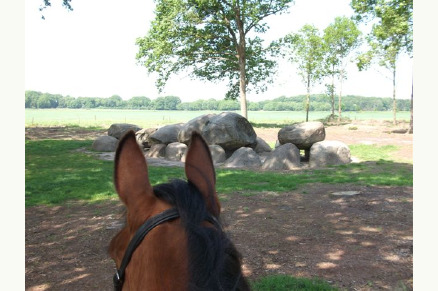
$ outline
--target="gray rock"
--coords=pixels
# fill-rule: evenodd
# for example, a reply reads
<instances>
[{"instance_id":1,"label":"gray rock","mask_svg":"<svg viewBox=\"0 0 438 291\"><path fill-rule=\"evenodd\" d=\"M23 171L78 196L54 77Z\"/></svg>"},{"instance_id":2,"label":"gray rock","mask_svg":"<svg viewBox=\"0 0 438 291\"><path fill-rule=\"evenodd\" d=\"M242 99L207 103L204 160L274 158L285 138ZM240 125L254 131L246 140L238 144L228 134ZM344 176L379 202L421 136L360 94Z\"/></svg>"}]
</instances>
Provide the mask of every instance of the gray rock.
<instances>
[{"instance_id":1,"label":"gray rock","mask_svg":"<svg viewBox=\"0 0 438 291\"><path fill-rule=\"evenodd\" d=\"M324 166L333 165L347 164L351 162L351 155L350 150L348 146L342 142L338 141L323 141L315 143L310 149L309 167L320 167Z\"/></svg>"},{"instance_id":2,"label":"gray rock","mask_svg":"<svg viewBox=\"0 0 438 291\"><path fill-rule=\"evenodd\" d=\"M152 144L150 148L147 152L145 156L148 157L153 158L157 158L164 157L165 155L165 150L167 146L166 144Z\"/></svg>"},{"instance_id":3,"label":"gray rock","mask_svg":"<svg viewBox=\"0 0 438 291\"><path fill-rule=\"evenodd\" d=\"M178 134L184 124L182 122L181 124L177 124L167 125L160 128L155 132L150 135L149 136L149 143L154 144L169 144L174 142L178 142Z\"/></svg>"},{"instance_id":4,"label":"gray rock","mask_svg":"<svg viewBox=\"0 0 438 291\"><path fill-rule=\"evenodd\" d=\"M211 117L208 123L203 128L201 133L205 139L207 143L211 145L216 144L221 146L226 151L233 151L242 147L254 147L256 143L256 134L252 126L247 119L236 113L230 112L225 112Z\"/></svg>"},{"instance_id":5,"label":"gray rock","mask_svg":"<svg viewBox=\"0 0 438 291\"><path fill-rule=\"evenodd\" d=\"M308 150L314 143L325 140L325 130L324 126L322 122L305 122L303 123L296 124L289 126L287 126L281 129L278 134L278 139L281 144L292 143L300 149Z\"/></svg>"},{"instance_id":6,"label":"gray rock","mask_svg":"<svg viewBox=\"0 0 438 291\"><path fill-rule=\"evenodd\" d=\"M225 162L226 158L226 154L224 149L221 146L217 145L210 145L209 147L213 162L214 163L216 164Z\"/></svg>"},{"instance_id":7,"label":"gray rock","mask_svg":"<svg viewBox=\"0 0 438 291\"><path fill-rule=\"evenodd\" d=\"M112 152L116 151L119 140L117 138L110 136L100 136L93 142L92 147L93 151L105 152Z\"/></svg>"},{"instance_id":8,"label":"gray rock","mask_svg":"<svg viewBox=\"0 0 438 291\"><path fill-rule=\"evenodd\" d=\"M224 164L224 167L233 168L258 168L262 165L261 162L260 158L255 152L252 148L246 147L241 147L232 154L231 157L226 160Z\"/></svg>"},{"instance_id":9,"label":"gray rock","mask_svg":"<svg viewBox=\"0 0 438 291\"><path fill-rule=\"evenodd\" d=\"M255 152L259 154L265 152L271 152L272 150L272 149L267 142L262 139L263 138L257 137L256 140L256 145L254 149Z\"/></svg>"},{"instance_id":10,"label":"gray rock","mask_svg":"<svg viewBox=\"0 0 438 291\"><path fill-rule=\"evenodd\" d=\"M294 144L288 143L278 147L271 152L266 158L263 163L262 168L264 170L289 170L296 169L300 167L300 151Z\"/></svg>"},{"instance_id":11,"label":"gray rock","mask_svg":"<svg viewBox=\"0 0 438 291\"><path fill-rule=\"evenodd\" d=\"M211 118L217 115L215 114L206 114L201 116L200 116L193 119L184 124L180 130L177 138L179 142L184 143L188 145L189 141L190 141L192 132L196 131L202 134L202 132L205 126L209 123Z\"/></svg>"},{"instance_id":12,"label":"gray rock","mask_svg":"<svg viewBox=\"0 0 438 291\"><path fill-rule=\"evenodd\" d=\"M145 128L147 129L142 129L136 132L136 138L137 142L141 147L146 148L150 148L151 145L149 141L149 136L158 130L156 129L158 128Z\"/></svg>"},{"instance_id":13,"label":"gray rock","mask_svg":"<svg viewBox=\"0 0 438 291\"><path fill-rule=\"evenodd\" d=\"M185 158L187 149L187 145L182 143L177 142L173 142L173 143L168 144L166 148L165 149L165 157L167 160L176 161L185 161Z\"/></svg>"},{"instance_id":14,"label":"gray rock","mask_svg":"<svg viewBox=\"0 0 438 291\"><path fill-rule=\"evenodd\" d=\"M135 132L136 132L142 129L138 126L133 124L122 123L118 123L116 124L112 124L108 130L108 135L113 137L119 139L126 133L130 130L132 130Z\"/></svg>"}]
</instances>

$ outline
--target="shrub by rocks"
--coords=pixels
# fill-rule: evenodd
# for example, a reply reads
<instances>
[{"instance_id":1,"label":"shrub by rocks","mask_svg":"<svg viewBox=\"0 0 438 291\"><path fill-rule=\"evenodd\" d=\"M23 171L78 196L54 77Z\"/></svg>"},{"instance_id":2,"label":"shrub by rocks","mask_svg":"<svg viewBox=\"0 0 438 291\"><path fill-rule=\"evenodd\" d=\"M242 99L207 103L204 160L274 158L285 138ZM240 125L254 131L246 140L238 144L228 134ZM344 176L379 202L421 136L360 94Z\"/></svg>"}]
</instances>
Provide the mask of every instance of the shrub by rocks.
<instances>
[{"instance_id":1,"label":"shrub by rocks","mask_svg":"<svg viewBox=\"0 0 438 291\"><path fill-rule=\"evenodd\" d=\"M93 151L105 152L112 152L116 151L119 140L117 138L110 136L100 136L93 142L92 147Z\"/></svg>"},{"instance_id":2,"label":"shrub by rocks","mask_svg":"<svg viewBox=\"0 0 438 291\"><path fill-rule=\"evenodd\" d=\"M280 146L273 150L265 159L261 168L264 170L290 170L295 169L300 167L300 152L298 148L294 144L290 143L285 144Z\"/></svg>"},{"instance_id":3,"label":"shrub by rocks","mask_svg":"<svg viewBox=\"0 0 438 291\"><path fill-rule=\"evenodd\" d=\"M351 155L349 147L345 143L338 141L322 141L314 144L310 149L309 167L319 167L323 166L334 165L347 164L351 162Z\"/></svg>"},{"instance_id":4,"label":"shrub by rocks","mask_svg":"<svg viewBox=\"0 0 438 291\"><path fill-rule=\"evenodd\" d=\"M296 124L282 128L278 133L278 139L281 144L291 143L295 145L300 149L307 150L315 143L321 141L325 140L325 130L324 126L322 122L306 122L302 123Z\"/></svg>"},{"instance_id":5,"label":"shrub by rocks","mask_svg":"<svg viewBox=\"0 0 438 291\"><path fill-rule=\"evenodd\" d=\"M257 168L261 166L261 162L260 158L255 152L252 148L246 147L241 147L232 154L231 157L226 160L224 164L224 167L233 168Z\"/></svg>"},{"instance_id":6,"label":"shrub by rocks","mask_svg":"<svg viewBox=\"0 0 438 291\"><path fill-rule=\"evenodd\" d=\"M111 136L117 139L119 139L126 133L130 130L132 130L135 132L136 132L142 129L138 126L133 124L122 123L118 123L116 124L112 124L108 130L108 136Z\"/></svg>"}]
</instances>

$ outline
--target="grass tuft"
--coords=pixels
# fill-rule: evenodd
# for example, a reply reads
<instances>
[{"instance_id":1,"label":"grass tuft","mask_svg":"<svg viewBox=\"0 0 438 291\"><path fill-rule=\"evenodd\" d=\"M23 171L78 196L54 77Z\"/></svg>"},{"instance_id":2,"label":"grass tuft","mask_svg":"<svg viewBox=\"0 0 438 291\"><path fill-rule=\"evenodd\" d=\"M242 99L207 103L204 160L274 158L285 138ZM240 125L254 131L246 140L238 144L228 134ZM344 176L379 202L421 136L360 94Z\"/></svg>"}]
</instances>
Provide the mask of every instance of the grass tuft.
<instances>
[{"instance_id":1,"label":"grass tuft","mask_svg":"<svg viewBox=\"0 0 438 291\"><path fill-rule=\"evenodd\" d=\"M253 291L260 291L264 290L281 291L308 290L306 291L334 291L339 290L331 286L326 282L319 279L297 278L285 275L270 275L272 276L267 276L260 279L251 283L251 287Z\"/></svg>"}]
</instances>

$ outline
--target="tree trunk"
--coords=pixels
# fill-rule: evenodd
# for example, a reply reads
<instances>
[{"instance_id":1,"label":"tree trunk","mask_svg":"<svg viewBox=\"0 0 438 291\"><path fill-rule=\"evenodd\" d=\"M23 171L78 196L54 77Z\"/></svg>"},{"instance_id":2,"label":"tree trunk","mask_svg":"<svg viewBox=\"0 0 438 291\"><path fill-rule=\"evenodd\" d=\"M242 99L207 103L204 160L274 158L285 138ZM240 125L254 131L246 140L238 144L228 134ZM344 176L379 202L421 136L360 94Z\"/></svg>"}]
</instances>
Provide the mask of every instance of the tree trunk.
<instances>
[{"instance_id":1,"label":"tree trunk","mask_svg":"<svg viewBox=\"0 0 438 291\"><path fill-rule=\"evenodd\" d=\"M341 120L341 109L342 93L343 77L343 70L341 70L340 75L340 88L338 100L338 124L340 124Z\"/></svg>"},{"instance_id":2,"label":"tree trunk","mask_svg":"<svg viewBox=\"0 0 438 291\"><path fill-rule=\"evenodd\" d=\"M246 91L246 77L245 64L245 60L243 59L242 61L239 57L240 82L240 85L239 89L240 95L240 99L241 115L247 119L248 119L247 114L247 110Z\"/></svg>"},{"instance_id":3,"label":"tree trunk","mask_svg":"<svg viewBox=\"0 0 438 291\"><path fill-rule=\"evenodd\" d=\"M413 132L413 79L412 81L411 96L410 113L410 126L408 132L410 134L414 133Z\"/></svg>"},{"instance_id":4,"label":"tree trunk","mask_svg":"<svg viewBox=\"0 0 438 291\"><path fill-rule=\"evenodd\" d=\"M306 104L306 122L308 122L309 111L310 97L310 75L308 75L307 85L307 89Z\"/></svg>"},{"instance_id":5,"label":"tree trunk","mask_svg":"<svg viewBox=\"0 0 438 291\"><path fill-rule=\"evenodd\" d=\"M247 119L248 119L247 112L246 88L246 43L244 29L244 23L241 19L240 14L240 10L238 10L236 14L236 19L238 27L239 35L239 42L237 51L238 55L239 68L240 76L239 87L240 99L241 115Z\"/></svg>"},{"instance_id":6,"label":"tree trunk","mask_svg":"<svg viewBox=\"0 0 438 291\"><path fill-rule=\"evenodd\" d=\"M334 85L335 75L336 74L332 73L332 80L331 97L331 102L332 114L331 114L333 121L334 119L335 103L334 90L335 92L334 87ZM334 72L334 67L333 70Z\"/></svg>"},{"instance_id":7,"label":"tree trunk","mask_svg":"<svg viewBox=\"0 0 438 291\"><path fill-rule=\"evenodd\" d=\"M394 66L393 71L393 125L396 125L396 112L397 108L396 101L396 70Z\"/></svg>"}]
</instances>

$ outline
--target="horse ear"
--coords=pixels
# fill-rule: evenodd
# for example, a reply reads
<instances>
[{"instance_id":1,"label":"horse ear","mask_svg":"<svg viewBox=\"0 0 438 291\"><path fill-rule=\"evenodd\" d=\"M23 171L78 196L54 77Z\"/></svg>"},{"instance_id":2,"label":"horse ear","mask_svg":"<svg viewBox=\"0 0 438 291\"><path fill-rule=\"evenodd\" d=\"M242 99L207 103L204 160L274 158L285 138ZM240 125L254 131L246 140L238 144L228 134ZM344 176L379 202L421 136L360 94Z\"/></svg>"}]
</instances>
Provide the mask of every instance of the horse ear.
<instances>
[{"instance_id":1,"label":"horse ear","mask_svg":"<svg viewBox=\"0 0 438 291\"><path fill-rule=\"evenodd\" d=\"M135 133L131 130L121 138L116 152L115 159L114 184L119 196L128 208L138 203L139 199L143 199L149 195L153 195L153 190L148 178L148 170L146 160L136 141Z\"/></svg>"},{"instance_id":2,"label":"horse ear","mask_svg":"<svg viewBox=\"0 0 438 291\"><path fill-rule=\"evenodd\" d=\"M215 184L216 182L215 171L210 151L208 146L200 134L195 131L192 135L189 148L186 156L185 169L186 175L189 181L197 187L203 196L206 202L207 208L212 215L219 216L220 212L220 204L216 194Z\"/></svg>"}]
</instances>

